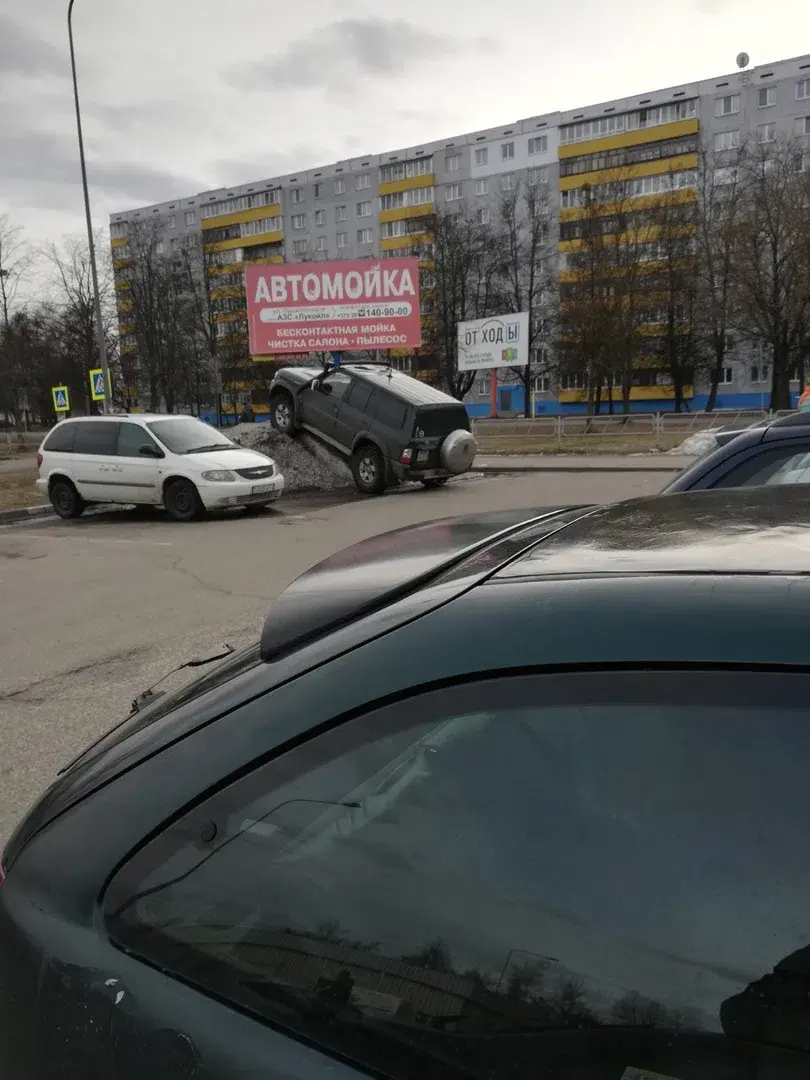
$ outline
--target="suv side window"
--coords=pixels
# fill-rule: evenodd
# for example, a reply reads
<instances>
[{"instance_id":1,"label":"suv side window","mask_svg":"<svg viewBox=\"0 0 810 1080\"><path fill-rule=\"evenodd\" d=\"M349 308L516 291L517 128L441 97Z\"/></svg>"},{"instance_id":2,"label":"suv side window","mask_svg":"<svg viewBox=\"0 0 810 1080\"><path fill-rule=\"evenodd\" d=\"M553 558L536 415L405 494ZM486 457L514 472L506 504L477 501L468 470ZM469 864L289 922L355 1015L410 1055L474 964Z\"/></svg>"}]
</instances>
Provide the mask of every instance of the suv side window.
<instances>
[{"instance_id":1,"label":"suv side window","mask_svg":"<svg viewBox=\"0 0 810 1080\"><path fill-rule=\"evenodd\" d=\"M355 409L362 412L367 412L369 403L374 391L372 386L358 379L354 379L349 393L346 399L346 404Z\"/></svg>"},{"instance_id":2,"label":"suv side window","mask_svg":"<svg viewBox=\"0 0 810 1080\"><path fill-rule=\"evenodd\" d=\"M147 444L152 445L155 449L159 449L153 438L145 428L132 422L122 422L118 433L117 456L134 457L142 457L139 452L140 447Z\"/></svg>"},{"instance_id":3,"label":"suv side window","mask_svg":"<svg viewBox=\"0 0 810 1080\"><path fill-rule=\"evenodd\" d=\"M43 450L50 452L73 452L78 423L67 422L59 424L53 429L47 437L43 446Z\"/></svg>"},{"instance_id":4,"label":"suv side window","mask_svg":"<svg viewBox=\"0 0 810 1080\"><path fill-rule=\"evenodd\" d=\"M343 399L350 388L353 381L349 375L343 372L337 371L324 380L324 385L329 387L331 396L337 400Z\"/></svg>"},{"instance_id":5,"label":"suv side window","mask_svg":"<svg viewBox=\"0 0 810 1080\"><path fill-rule=\"evenodd\" d=\"M376 403L374 413L376 420L388 427L397 430L401 429L404 423L407 407L404 403L386 392L377 390Z\"/></svg>"},{"instance_id":6,"label":"suv side window","mask_svg":"<svg viewBox=\"0 0 810 1080\"><path fill-rule=\"evenodd\" d=\"M76 424L77 430L74 446L74 453L108 456L116 455L119 424L117 421L81 421Z\"/></svg>"},{"instance_id":7,"label":"suv side window","mask_svg":"<svg viewBox=\"0 0 810 1080\"><path fill-rule=\"evenodd\" d=\"M692 672L679 673L587 673L497 678L425 693L344 723L267 763L201 802L141 848L113 879L104 900L107 929L124 949L263 1019L393 1080L507 1076L519 1080L571 1075L617 1080L628 1065L687 1080L744 1075L739 1040L807 1049L807 1004L768 1024L785 991L773 968L788 956L797 1002L810 994L805 901L810 885L805 849L810 817L806 675Z\"/></svg>"},{"instance_id":8,"label":"suv side window","mask_svg":"<svg viewBox=\"0 0 810 1080\"><path fill-rule=\"evenodd\" d=\"M810 438L804 445L775 447L767 449L750 457L735 468L731 470L713 484L713 488L769 485L810 484Z\"/></svg>"}]
</instances>

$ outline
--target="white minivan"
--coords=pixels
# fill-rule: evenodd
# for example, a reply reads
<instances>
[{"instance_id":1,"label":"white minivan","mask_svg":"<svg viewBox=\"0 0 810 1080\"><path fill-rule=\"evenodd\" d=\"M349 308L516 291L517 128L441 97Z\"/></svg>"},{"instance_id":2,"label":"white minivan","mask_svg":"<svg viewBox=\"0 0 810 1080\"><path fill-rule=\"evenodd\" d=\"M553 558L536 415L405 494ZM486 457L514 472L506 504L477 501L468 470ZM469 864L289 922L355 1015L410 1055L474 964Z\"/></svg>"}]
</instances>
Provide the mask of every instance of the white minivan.
<instances>
[{"instance_id":1,"label":"white minivan","mask_svg":"<svg viewBox=\"0 0 810 1080\"><path fill-rule=\"evenodd\" d=\"M124 416L103 416L65 419L57 423L46 436L36 457L40 475L35 485L48 496L57 514L64 519L78 517L89 503L105 503L161 505L178 521L194 521L206 510L242 507L250 509L266 505L281 496L285 480L267 455L241 447L218 430L191 416L170 415L128 414Z\"/></svg>"}]
</instances>

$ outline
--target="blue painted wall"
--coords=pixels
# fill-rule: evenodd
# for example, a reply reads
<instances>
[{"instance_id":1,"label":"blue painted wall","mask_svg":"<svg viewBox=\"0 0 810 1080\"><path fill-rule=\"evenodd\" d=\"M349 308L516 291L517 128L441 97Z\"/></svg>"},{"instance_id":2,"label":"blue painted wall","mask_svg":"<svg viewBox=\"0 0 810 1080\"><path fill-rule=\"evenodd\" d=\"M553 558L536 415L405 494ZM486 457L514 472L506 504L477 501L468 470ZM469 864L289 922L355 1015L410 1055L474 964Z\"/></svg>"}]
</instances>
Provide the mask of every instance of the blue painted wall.
<instances>
[{"instance_id":1,"label":"blue painted wall","mask_svg":"<svg viewBox=\"0 0 810 1080\"><path fill-rule=\"evenodd\" d=\"M725 393L719 392L714 407L719 410L756 410L769 408L770 393ZM542 399L535 402L535 415L583 415L587 413L587 403L561 403L556 399ZM501 412L509 412L524 415L524 393L522 387L499 387L499 404ZM673 402L662 400L630 401L630 413L656 413L673 411ZM490 401L468 402L465 407L471 417L488 417L490 413ZM708 401L708 393L696 394L688 403L689 412L703 411ZM791 392L791 407L796 408L799 394L797 390ZM621 402L614 401L614 414L622 414ZM608 404L603 401L599 415L608 415ZM509 399L508 405L504 399Z\"/></svg>"}]
</instances>

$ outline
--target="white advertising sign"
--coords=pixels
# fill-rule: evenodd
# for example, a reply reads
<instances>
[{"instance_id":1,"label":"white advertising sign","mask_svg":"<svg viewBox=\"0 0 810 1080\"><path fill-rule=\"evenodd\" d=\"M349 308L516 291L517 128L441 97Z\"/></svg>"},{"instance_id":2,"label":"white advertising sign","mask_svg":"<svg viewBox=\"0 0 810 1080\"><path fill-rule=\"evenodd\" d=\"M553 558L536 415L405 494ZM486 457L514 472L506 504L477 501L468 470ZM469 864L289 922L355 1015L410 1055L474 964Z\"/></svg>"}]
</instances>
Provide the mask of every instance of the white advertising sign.
<instances>
[{"instance_id":1,"label":"white advertising sign","mask_svg":"<svg viewBox=\"0 0 810 1080\"><path fill-rule=\"evenodd\" d=\"M512 367L525 367L529 361L529 316L526 312L458 323L458 371Z\"/></svg>"}]
</instances>

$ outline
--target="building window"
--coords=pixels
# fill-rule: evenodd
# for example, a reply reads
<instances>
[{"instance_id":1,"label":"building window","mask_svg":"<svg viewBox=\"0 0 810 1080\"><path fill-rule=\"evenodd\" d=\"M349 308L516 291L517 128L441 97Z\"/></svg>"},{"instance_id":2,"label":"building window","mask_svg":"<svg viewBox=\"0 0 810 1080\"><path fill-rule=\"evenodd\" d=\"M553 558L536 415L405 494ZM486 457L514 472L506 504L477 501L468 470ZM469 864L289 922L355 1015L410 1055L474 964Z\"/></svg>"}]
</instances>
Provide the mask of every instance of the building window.
<instances>
[{"instance_id":1,"label":"building window","mask_svg":"<svg viewBox=\"0 0 810 1080\"><path fill-rule=\"evenodd\" d=\"M530 138L528 141L528 153L531 155L546 152L548 147L548 137L545 135Z\"/></svg>"},{"instance_id":2,"label":"building window","mask_svg":"<svg viewBox=\"0 0 810 1080\"><path fill-rule=\"evenodd\" d=\"M323 182L318 182L314 184L313 194L315 199L322 199L324 192L324 186Z\"/></svg>"},{"instance_id":3,"label":"building window","mask_svg":"<svg viewBox=\"0 0 810 1080\"><path fill-rule=\"evenodd\" d=\"M514 142L508 142L501 145L501 159L504 161L514 159L515 153L515 146Z\"/></svg>"},{"instance_id":4,"label":"building window","mask_svg":"<svg viewBox=\"0 0 810 1080\"><path fill-rule=\"evenodd\" d=\"M758 91L758 108L766 108L775 106L776 102L776 86L762 87Z\"/></svg>"},{"instance_id":5,"label":"building window","mask_svg":"<svg viewBox=\"0 0 810 1080\"><path fill-rule=\"evenodd\" d=\"M462 199L462 184L458 183L446 186L446 202L456 201Z\"/></svg>"},{"instance_id":6,"label":"building window","mask_svg":"<svg viewBox=\"0 0 810 1080\"><path fill-rule=\"evenodd\" d=\"M120 238L126 236L128 227L127 222L116 222L111 225L110 230L111 238Z\"/></svg>"},{"instance_id":7,"label":"building window","mask_svg":"<svg viewBox=\"0 0 810 1080\"><path fill-rule=\"evenodd\" d=\"M316 227L322 227L326 225L326 211L323 209L319 209L315 211L314 219Z\"/></svg>"},{"instance_id":8,"label":"building window","mask_svg":"<svg viewBox=\"0 0 810 1080\"><path fill-rule=\"evenodd\" d=\"M346 190L346 186L345 179L341 177L334 180L334 194L337 195L344 194Z\"/></svg>"},{"instance_id":9,"label":"building window","mask_svg":"<svg viewBox=\"0 0 810 1080\"><path fill-rule=\"evenodd\" d=\"M804 79L797 82L796 89L796 100L806 100L810 99L810 79Z\"/></svg>"},{"instance_id":10,"label":"building window","mask_svg":"<svg viewBox=\"0 0 810 1080\"><path fill-rule=\"evenodd\" d=\"M307 239L302 239L293 241L293 255L305 255L307 251L308 243Z\"/></svg>"},{"instance_id":11,"label":"building window","mask_svg":"<svg viewBox=\"0 0 810 1080\"><path fill-rule=\"evenodd\" d=\"M490 392L490 375L488 374L479 376L475 380L473 390L474 394L479 397L488 395Z\"/></svg>"},{"instance_id":12,"label":"building window","mask_svg":"<svg viewBox=\"0 0 810 1080\"><path fill-rule=\"evenodd\" d=\"M355 190L360 190L369 189L371 182L371 177L369 173L358 175L355 179Z\"/></svg>"},{"instance_id":13,"label":"building window","mask_svg":"<svg viewBox=\"0 0 810 1080\"><path fill-rule=\"evenodd\" d=\"M380 182L386 183L429 174L433 172L433 160L431 156L385 165L380 168Z\"/></svg>"},{"instance_id":14,"label":"building window","mask_svg":"<svg viewBox=\"0 0 810 1080\"><path fill-rule=\"evenodd\" d=\"M475 181L475 192L476 196L484 196L488 194L488 179L480 179Z\"/></svg>"},{"instance_id":15,"label":"building window","mask_svg":"<svg viewBox=\"0 0 810 1080\"><path fill-rule=\"evenodd\" d=\"M306 214L297 214L292 216L291 221L292 228L295 230L305 229L306 225Z\"/></svg>"},{"instance_id":16,"label":"building window","mask_svg":"<svg viewBox=\"0 0 810 1080\"><path fill-rule=\"evenodd\" d=\"M770 376L770 369L768 364L752 365L751 372L751 383L768 383Z\"/></svg>"},{"instance_id":17,"label":"building window","mask_svg":"<svg viewBox=\"0 0 810 1080\"><path fill-rule=\"evenodd\" d=\"M697 113L697 99L643 109L623 114L616 114L560 127L560 140L562 145L590 140L610 135L667 124L695 117Z\"/></svg>"},{"instance_id":18,"label":"building window","mask_svg":"<svg viewBox=\"0 0 810 1080\"><path fill-rule=\"evenodd\" d=\"M176 227L176 214L170 214L167 219L166 226L167 228L172 229Z\"/></svg>"},{"instance_id":19,"label":"building window","mask_svg":"<svg viewBox=\"0 0 810 1080\"><path fill-rule=\"evenodd\" d=\"M370 201L365 201L356 204L356 216L361 218L364 217L371 216L372 210L372 205Z\"/></svg>"},{"instance_id":20,"label":"building window","mask_svg":"<svg viewBox=\"0 0 810 1080\"><path fill-rule=\"evenodd\" d=\"M335 218L336 222L341 222L347 220L347 207L344 205L338 205L335 209Z\"/></svg>"},{"instance_id":21,"label":"building window","mask_svg":"<svg viewBox=\"0 0 810 1080\"><path fill-rule=\"evenodd\" d=\"M724 186L736 182L737 176L737 169L734 167L728 167L724 168L719 168L714 170L713 179L715 186Z\"/></svg>"},{"instance_id":22,"label":"building window","mask_svg":"<svg viewBox=\"0 0 810 1080\"><path fill-rule=\"evenodd\" d=\"M230 227L238 230L238 235L241 237L279 231L280 227L280 217L271 217L241 223L237 226ZM300 215L303 221L305 215Z\"/></svg>"},{"instance_id":23,"label":"building window","mask_svg":"<svg viewBox=\"0 0 810 1080\"><path fill-rule=\"evenodd\" d=\"M714 139L714 148L715 152L719 152L733 150L738 148L740 144L740 135L739 130L733 130L715 134Z\"/></svg>"},{"instance_id":24,"label":"building window","mask_svg":"<svg viewBox=\"0 0 810 1080\"><path fill-rule=\"evenodd\" d=\"M445 161L446 171L450 172L455 171L460 171L461 155L457 153L452 154L446 154Z\"/></svg>"},{"instance_id":25,"label":"building window","mask_svg":"<svg viewBox=\"0 0 810 1080\"><path fill-rule=\"evenodd\" d=\"M757 126L757 134L758 142L762 144L774 142L776 134L776 124L772 122Z\"/></svg>"},{"instance_id":26,"label":"building window","mask_svg":"<svg viewBox=\"0 0 810 1080\"><path fill-rule=\"evenodd\" d=\"M488 164L488 148L486 147L475 149L475 166L484 166Z\"/></svg>"},{"instance_id":27,"label":"building window","mask_svg":"<svg viewBox=\"0 0 810 1080\"><path fill-rule=\"evenodd\" d=\"M544 166L530 169L527 174L528 182L531 186L544 185L548 183L548 168Z\"/></svg>"},{"instance_id":28,"label":"building window","mask_svg":"<svg viewBox=\"0 0 810 1080\"><path fill-rule=\"evenodd\" d=\"M488 225L490 222L490 209L487 207L480 207L476 213L478 225Z\"/></svg>"},{"instance_id":29,"label":"building window","mask_svg":"<svg viewBox=\"0 0 810 1080\"><path fill-rule=\"evenodd\" d=\"M798 137L810 136L810 116L797 118L795 125L795 132Z\"/></svg>"},{"instance_id":30,"label":"building window","mask_svg":"<svg viewBox=\"0 0 810 1080\"><path fill-rule=\"evenodd\" d=\"M292 204L299 204L304 201L304 190L301 188L292 188L291 191L291 200Z\"/></svg>"},{"instance_id":31,"label":"building window","mask_svg":"<svg viewBox=\"0 0 810 1080\"><path fill-rule=\"evenodd\" d=\"M325 252L327 249L327 238L324 236L319 236L316 240L316 252Z\"/></svg>"},{"instance_id":32,"label":"building window","mask_svg":"<svg viewBox=\"0 0 810 1080\"><path fill-rule=\"evenodd\" d=\"M411 189L404 192L399 192L380 196L380 209L384 211L433 203L433 187L428 187Z\"/></svg>"},{"instance_id":33,"label":"building window","mask_svg":"<svg viewBox=\"0 0 810 1080\"><path fill-rule=\"evenodd\" d=\"M157 255L163 255L164 251L164 242L161 240L156 243L156 251Z\"/></svg>"},{"instance_id":34,"label":"building window","mask_svg":"<svg viewBox=\"0 0 810 1080\"><path fill-rule=\"evenodd\" d=\"M715 106L715 116L720 117L739 113L740 105L740 95L736 94L721 97L716 99Z\"/></svg>"},{"instance_id":35,"label":"building window","mask_svg":"<svg viewBox=\"0 0 810 1080\"><path fill-rule=\"evenodd\" d=\"M501 181L501 187L503 191L511 191L515 189L515 173L509 173L502 176Z\"/></svg>"},{"instance_id":36,"label":"building window","mask_svg":"<svg viewBox=\"0 0 810 1080\"><path fill-rule=\"evenodd\" d=\"M338 249L345 248L348 244L348 233L344 232L338 232L336 240Z\"/></svg>"},{"instance_id":37,"label":"building window","mask_svg":"<svg viewBox=\"0 0 810 1080\"><path fill-rule=\"evenodd\" d=\"M185 210L184 217L185 225L188 226L194 225L196 221L196 214L195 210Z\"/></svg>"},{"instance_id":38,"label":"building window","mask_svg":"<svg viewBox=\"0 0 810 1080\"><path fill-rule=\"evenodd\" d=\"M534 376L532 383L532 389L537 393L550 393L550 376L543 374Z\"/></svg>"},{"instance_id":39,"label":"building window","mask_svg":"<svg viewBox=\"0 0 810 1080\"><path fill-rule=\"evenodd\" d=\"M560 375L560 386L561 390L573 390L585 388L585 378L583 374L577 372L575 373L568 373Z\"/></svg>"},{"instance_id":40,"label":"building window","mask_svg":"<svg viewBox=\"0 0 810 1080\"><path fill-rule=\"evenodd\" d=\"M719 384L727 385L733 383L733 370L731 366L722 367L718 381Z\"/></svg>"},{"instance_id":41,"label":"building window","mask_svg":"<svg viewBox=\"0 0 810 1080\"><path fill-rule=\"evenodd\" d=\"M364 245L373 243L374 237L374 232L372 228L366 228L357 231L357 240L358 244Z\"/></svg>"}]
</instances>

